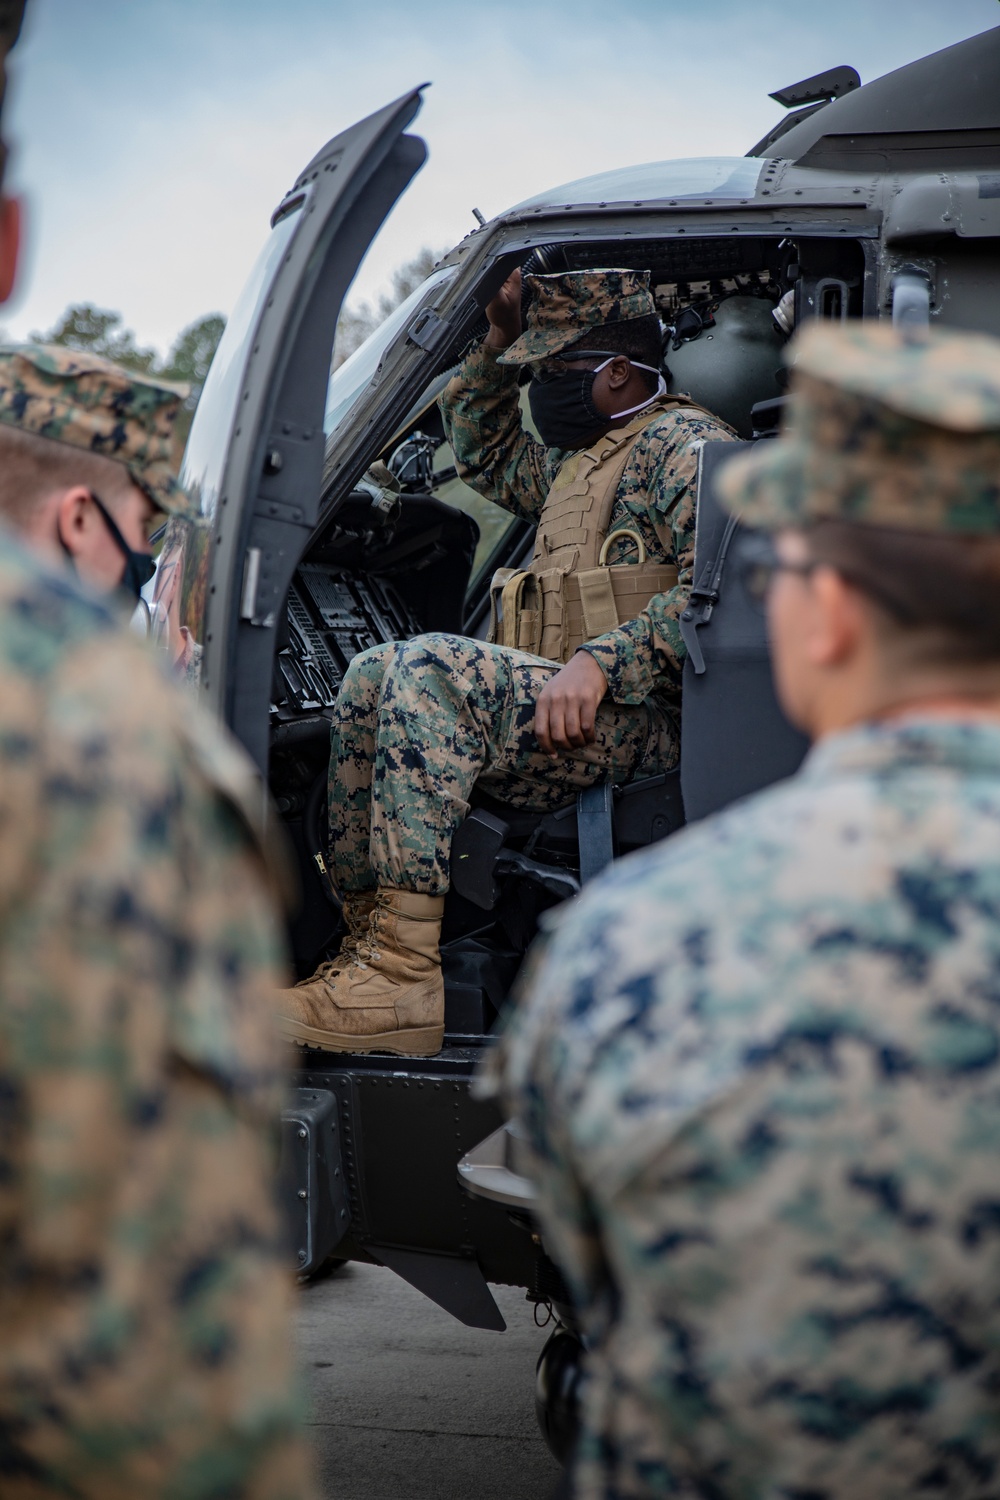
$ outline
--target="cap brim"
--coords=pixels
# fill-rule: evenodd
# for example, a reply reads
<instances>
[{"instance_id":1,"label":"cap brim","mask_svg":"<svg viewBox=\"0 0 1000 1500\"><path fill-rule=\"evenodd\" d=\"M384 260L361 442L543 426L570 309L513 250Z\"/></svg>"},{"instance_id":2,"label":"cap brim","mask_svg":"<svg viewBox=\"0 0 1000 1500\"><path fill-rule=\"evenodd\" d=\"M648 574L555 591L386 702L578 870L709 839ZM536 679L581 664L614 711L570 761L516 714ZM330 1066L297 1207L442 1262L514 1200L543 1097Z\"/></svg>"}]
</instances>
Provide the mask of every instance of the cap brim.
<instances>
[{"instance_id":1,"label":"cap brim","mask_svg":"<svg viewBox=\"0 0 1000 1500\"><path fill-rule=\"evenodd\" d=\"M737 455L719 468L715 480L715 492L725 510L738 514L749 526L767 530L776 530L801 523L805 507L805 457L802 445L788 439L779 438L760 441L751 452Z\"/></svg>"},{"instance_id":2,"label":"cap brim","mask_svg":"<svg viewBox=\"0 0 1000 1500\"><path fill-rule=\"evenodd\" d=\"M530 330L524 333L499 355L496 363L504 365L521 365L546 358L579 342L587 330L573 327L564 331L554 330Z\"/></svg>"}]
</instances>

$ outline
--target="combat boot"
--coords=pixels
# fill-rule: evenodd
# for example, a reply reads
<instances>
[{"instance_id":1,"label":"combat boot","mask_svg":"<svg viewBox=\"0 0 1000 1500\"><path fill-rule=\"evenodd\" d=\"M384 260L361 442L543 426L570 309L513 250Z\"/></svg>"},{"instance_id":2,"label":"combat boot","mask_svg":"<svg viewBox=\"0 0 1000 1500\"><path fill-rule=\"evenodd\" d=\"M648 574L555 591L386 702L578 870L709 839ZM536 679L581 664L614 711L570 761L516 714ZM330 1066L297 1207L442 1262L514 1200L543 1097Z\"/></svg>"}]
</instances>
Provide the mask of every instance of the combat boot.
<instances>
[{"instance_id":1,"label":"combat boot","mask_svg":"<svg viewBox=\"0 0 1000 1500\"><path fill-rule=\"evenodd\" d=\"M375 894L367 930L347 964L325 964L314 977L279 995L279 1029L287 1039L324 1050L352 1052L385 1051L401 1055L432 1056L441 1050L444 1033L444 993L439 944L444 898L384 887Z\"/></svg>"},{"instance_id":2,"label":"combat boot","mask_svg":"<svg viewBox=\"0 0 1000 1500\"><path fill-rule=\"evenodd\" d=\"M297 993L321 981L326 982L330 977L346 967L357 956L359 944L367 933L376 897L374 889L357 893L345 893L342 899L341 914L345 929L339 950L335 958L324 963L311 978L300 982L291 990L278 990L279 1013L283 1013L289 1005L294 1011Z\"/></svg>"},{"instance_id":3,"label":"combat boot","mask_svg":"<svg viewBox=\"0 0 1000 1500\"><path fill-rule=\"evenodd\" d=\"M371 889L360 892L347 892L343 893L341 914L345 930L340 949L335 959L328 965L322 966L331 970L344 968L356 957L359 944L366 936L376 899L376 890Z\"/></svg>"}]
</instances>

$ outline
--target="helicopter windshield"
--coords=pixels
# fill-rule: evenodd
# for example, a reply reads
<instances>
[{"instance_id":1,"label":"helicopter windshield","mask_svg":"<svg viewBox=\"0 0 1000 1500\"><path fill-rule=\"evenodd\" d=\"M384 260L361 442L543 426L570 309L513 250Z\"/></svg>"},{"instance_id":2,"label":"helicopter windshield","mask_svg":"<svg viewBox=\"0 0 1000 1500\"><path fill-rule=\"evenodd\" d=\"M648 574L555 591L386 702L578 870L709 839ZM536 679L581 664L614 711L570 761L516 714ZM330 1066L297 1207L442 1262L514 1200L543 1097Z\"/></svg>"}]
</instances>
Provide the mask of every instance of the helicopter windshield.
<instances>
[{"instance_id":1,"label":"helicopter windshield","mask_svg":"<svg viewBox=\"0 0 1000 1500\"><path fill-rule=\"evenodd\" d=\"M376 381L385 353L412 318L415 310L427 300L428 294L452 279L457 274L458 266L444 266L433 272L372 333L359 348L334 370L329 384L324 423L325 433L329 438L353 409L362 393Z\"/></svg>"}]
</instances>

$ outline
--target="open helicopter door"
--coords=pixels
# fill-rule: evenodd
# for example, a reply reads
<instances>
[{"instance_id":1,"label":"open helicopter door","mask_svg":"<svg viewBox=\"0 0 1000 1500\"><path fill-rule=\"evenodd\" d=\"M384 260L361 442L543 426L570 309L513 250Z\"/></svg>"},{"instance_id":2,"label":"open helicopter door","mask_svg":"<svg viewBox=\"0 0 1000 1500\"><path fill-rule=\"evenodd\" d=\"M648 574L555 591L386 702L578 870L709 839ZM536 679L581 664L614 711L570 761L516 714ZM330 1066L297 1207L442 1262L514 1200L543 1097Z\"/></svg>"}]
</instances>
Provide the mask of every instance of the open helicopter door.
<instances>
[{"instance_id":1,"label":"open helicopter door","mask_svg":"<svg viewBox=\"0 0 1000 1500\"><path fill-rule=\"evenodd\" d=\"M370 243L390 209L426 159L425 142L404 132L422 104L419 88L330 140L303 170L272 216L270 235L230 320L206 381L185 454L181 480L201 508L201 566L197 571L198 599L186 607L199 616L200 686L203 698L230 726L262 769L267 768L268 708L276 627L294 570L318 517L325 446L324 415L335 329L343 297Z\"/></svg>"},{"instance_id":2,"label":"open helicopter door","mask_svg":"<svg viewBox=\"0 0 1000 1500\"><path fill-rule=\"evenodd\" d=\"M795 772L808 748L806 738L789 724L778 705L773 685L764 611L748 594L742 582L739 553L744 528L721 507L715 493L715 478L721 465L753 443L706 443L699 467L694 584L681 629L688 647L683 679L681 786L687 822L698 819Z\"/></svg>"}]
</instances>

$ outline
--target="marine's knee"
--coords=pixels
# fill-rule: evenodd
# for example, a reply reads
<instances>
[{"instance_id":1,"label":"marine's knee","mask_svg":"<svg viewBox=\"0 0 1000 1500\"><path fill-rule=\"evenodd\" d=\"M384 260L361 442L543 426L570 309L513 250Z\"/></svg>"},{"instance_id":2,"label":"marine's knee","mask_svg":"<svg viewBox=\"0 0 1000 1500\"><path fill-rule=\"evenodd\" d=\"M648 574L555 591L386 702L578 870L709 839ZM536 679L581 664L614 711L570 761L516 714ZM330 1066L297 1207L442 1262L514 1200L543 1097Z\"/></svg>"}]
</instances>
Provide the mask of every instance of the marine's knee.
<instances>
[{"instance_id":1,"label":"marine's knee","mask_svg":"<svg viewBox=\"0 0 1000 1500\"><path fill-rule=\"evenodd\" d=\"M393 642L372 647L358 654L350 661L343 678L339 696L343 703L357 703L365 701L377 702L385 674L394 652L400 643Z\"/></svg>"},{"instance_id":2,"label":"marine's knee","mask_svg":"<svg viewBox=\"0 0 1000 1500\"><path fill-rule=\"evenodd\" d=\"M440 676L465 676L470 670L474 671L478 660L484 655L480 644L469 638L438 632L433 632L413 637L407 641L398 643L388 669L393 677L413 678L425 675Z\"/></svg>"}]
</instances>

